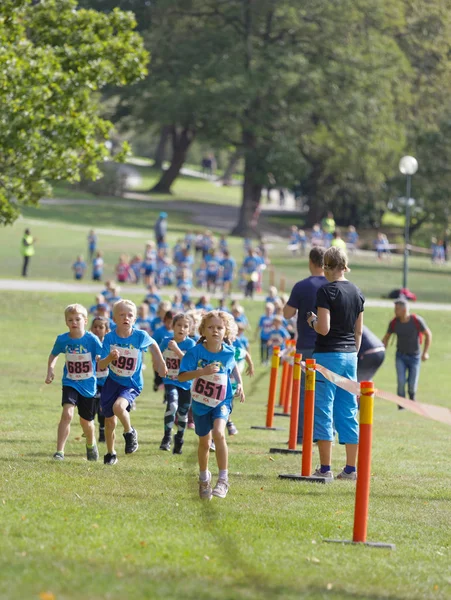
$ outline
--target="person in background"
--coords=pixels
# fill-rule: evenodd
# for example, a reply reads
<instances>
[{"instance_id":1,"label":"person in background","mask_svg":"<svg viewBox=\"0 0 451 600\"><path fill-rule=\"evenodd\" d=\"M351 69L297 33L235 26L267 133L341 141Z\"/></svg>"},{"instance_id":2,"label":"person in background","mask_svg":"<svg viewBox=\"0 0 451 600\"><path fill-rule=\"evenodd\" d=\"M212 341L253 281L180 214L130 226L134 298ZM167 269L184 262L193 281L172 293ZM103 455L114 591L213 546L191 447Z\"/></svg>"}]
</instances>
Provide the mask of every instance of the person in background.
<instances>
[{"instance_id":1,"label":"person in background","mask_svg":"<svg viewBox=\"0 0 451 600\"><path fill-rule=\"evenodd\" d=\"M95 281L101 281L103 273L104 266L104 262L102 254L102 252L98 251L97 251L95 256L92 262L92 279Z\"/></svg>"},{"instance_id":2,"label":"person in background","mask_svg":"<svg viewBox=\"0 0 451 600\"><path fill-rule=\"evenodd\" d=\"M74 263L73 262L72 269L76 280L81 280L84 276L87 266L83 259L83 256L79 255Z\"/></svg>"},{"instance_id":3,"label":"person in background","mask_svg":"<svg viewBox=\"0 0 451 600\"><path fill-rule=\"evenodd\" d=\"M312 311L307 316L308 325L317 333L313 357L316 363L338 375L353 381L357 381L357 354L360 348L363 325L364 296L356 286L345 278L345 274L349 271L346 254L341 248L331 247L324 254L324 270L328 283L318 289L316 300L318 316ZM340 443L346 446L346 465L337 477L338 479L356 481L356 465L359 436L358 407L356 396L338 387L318 372L316 382L313 440L318 443L320 463L313 476L331 482L334 478L331 468L332 448L336 428Z\"/></svg>"},{"instance_id":4,"label":"person in background","mask_svg":"<svg viewBox=\"0 0 451 600\"><path fill-rule=\"evenodd\" d=\"M95 252L97 247L97 236L94 230L90 230L87 240L88 240L88 248L89 260L92 261Z\"/></svg>"},{"instance_id":5,"label":"person in background","mask_svg":"<svg viewBox=\"0 0 451 600\"><path fill-rule=\"evenodd\" d=\"M21 250L23 258L22 276L25 277L28 275L28 271L29 263L31 258L35 253L34 244L36 240L31 234L29 229L24 230L24 235L21 242Z\"/></svg>"},{"instance_id":6,"label":"person in background","mask_svg":"<svg viewBox=\"0 0 451 600\"><path fill-rule=\"evenodd\" d=\"M418 385L421 363L429 359L429 350L432 339L432 334L423 318L410 312L407 299L400 297L394 301L395 318L390 321L385 335L382 341L384 346L387 347L391 335L397 335L396 360L397 386L397 395L405 398L406 386L410 400L415 400ZM421 348L424 336L425 340L424 349Z\"/></svg>"},{"instance_id":7,"label":"person in background","mask_svg":"<svg viewBox=\"0 0 451 600\"><path fill-rule=\"evenodd\" d=\"M316 333L309 326L306 321L306 315L310 312L316 310L316 296L319 289L328 282L324 275L323 266L324 249L315 245L310 251L309 256L309 266L310 276L296 283L293 288L289 298L283 309L283 314L286 319L290 319L297 314L297 335L296 352L302 354L303 360L312 358L316 340ZM301 372L301 377L300 400L298 426L298 434L297 443L303 443L304 404L305 373Z\"/></svg>"},{"instance_id":8,"label":"person in background","mask_svg":"<svg viewBox=\"0 0 451 600\"><path fill-rule=\"evenodd\" d=\"M383 343L368 327L363 326L361 345L358 353L357 374L357 381L372 381L375 374L384 361L385 357L385 347Z\"/></svg>"},{"instance_id":9,"label":"person in background","mask_svg":"<svg viewBox=\"0 0 451 600\"><path fill-rule=\"evenodd\" d=\"M166 212L161 212L158 217L154 227L155 233L155 237L157 242L157 246L160 247L165 241L166 236L167 232L167 218L168 216Z\"/></svg>"}]
</instances>

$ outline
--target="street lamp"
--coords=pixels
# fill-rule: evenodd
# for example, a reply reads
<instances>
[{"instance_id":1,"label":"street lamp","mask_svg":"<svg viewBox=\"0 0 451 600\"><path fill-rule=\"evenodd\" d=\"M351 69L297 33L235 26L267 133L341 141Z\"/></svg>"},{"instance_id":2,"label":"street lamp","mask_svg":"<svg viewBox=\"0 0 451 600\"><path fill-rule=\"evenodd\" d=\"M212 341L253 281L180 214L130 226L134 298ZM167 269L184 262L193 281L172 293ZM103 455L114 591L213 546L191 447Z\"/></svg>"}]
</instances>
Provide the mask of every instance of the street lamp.
<instances>
[{"instance_id":1,"label":"street lamp","mask_svg":"<svg viewBox=\"0 0 451 600\"><path fill-rule=\"evenodd\" d=\"M404 235L405 239L404 254L403 277L403 288L407 288L408 258L409 253L408 248L409 241L410 223L411 208L415 205L415 200L411 196L411 182L412 176L418 171L418 161L412 156L403 156L399 164L399 169L402 174L406 176L406 195L405 204L406 208L405 219L405 233Z\"/></svg>"}]
</instances>

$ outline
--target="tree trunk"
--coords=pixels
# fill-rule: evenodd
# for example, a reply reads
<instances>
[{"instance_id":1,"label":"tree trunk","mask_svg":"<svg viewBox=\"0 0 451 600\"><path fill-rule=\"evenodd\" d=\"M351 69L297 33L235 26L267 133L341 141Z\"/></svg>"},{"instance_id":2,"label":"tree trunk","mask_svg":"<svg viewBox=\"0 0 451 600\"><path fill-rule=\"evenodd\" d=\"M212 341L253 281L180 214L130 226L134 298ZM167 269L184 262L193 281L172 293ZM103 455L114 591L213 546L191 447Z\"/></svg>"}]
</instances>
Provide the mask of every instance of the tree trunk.
<instances>
[{"instance_id":1,"label":"tree trunk","mask_svg":"<svg viewBox=\"0 0 451 600\"><path fill-rule=\"evenodd\" d=\"M184 128L178 132L176 126L171 126L172 148L172 154L171 163L168 169L162 172L160 179L150 191L153 192L170 194L172 185L178 176L183 165L186 159L187 152L195 136L195 130L188 127Z\"/></svg>"},{"instance_id":2,"label":"tree trunk","mask_svg":"<svg viewBox=\"0 0 451 600\"><path fill-rule=\"evenodd\" d=\"M245 151L244 157L245 161L244 178L242 197L242 203L238 222L230 234L245 237L250 237L255 236L259 237L258 228L255 224L256 211L258 210L261 198L262 186L257 177L257 167L255 159L255 138L253 134L249 132L243 132L243 143Z\"/></svg>"},{"instance_id":3,"label":"tree trunk","mask_svg":"<svg viewBox=\"0 0 451 600\"><path fill-rule=\"evenodd\" d=\"M229 157L229 161L226 169L220 181L222 181L223 185L230 185L231 183L232 177L235 172L236 168L238 162L241 157L241 150L237 150Z\"/></svg>"},{"instance_id":4,"label":"tree trunk","mask_svg":"<svg viewBox=\"0 0 451 600\"><path fill-rule=\"evenodd\" d=\"M322 172L322 166L320 162L311 163L312 169L304 185L305 193L308 199L309 210L306 217L306 223L307 227L311 227L320 221L323 215L325 208L324 202L319 199L319 183Z\"/></svg>"},{"instance_id":5,"label":"tree trunk","mask_svg":"<svg viewBox=\"0 0 451 600\"><path fill-rule=\"evenodd\" d=\"M171 132L171 126L163 125L160 131L160 135L158 144L155 151L154 162L154 167L160 170L163 168L163 163L165 159L166 153L166 148L168 139Z\"/></svg>"}]
</instances>

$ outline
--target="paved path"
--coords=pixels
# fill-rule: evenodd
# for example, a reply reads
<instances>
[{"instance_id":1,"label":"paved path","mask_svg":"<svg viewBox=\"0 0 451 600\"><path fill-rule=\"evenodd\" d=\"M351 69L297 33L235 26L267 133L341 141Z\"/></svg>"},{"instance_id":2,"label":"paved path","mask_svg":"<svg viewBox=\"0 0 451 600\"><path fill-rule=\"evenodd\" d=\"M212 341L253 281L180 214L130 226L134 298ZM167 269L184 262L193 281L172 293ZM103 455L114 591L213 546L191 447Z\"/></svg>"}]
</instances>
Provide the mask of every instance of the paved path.
<instances>
[{"instance_id":1,"label":"paved path","mask_svg":"<svg viewBox=\"0 0 451 600\"><path fill-rule=\"evenodd\" d=\"M71 293L90 293L97 294L103 284L81 283L66 283L53 281L21 279L0 279L0 290L5 291L29 291ZM422 302L415 302L410 305L420 310L444 311L451 312L451 304L446 304ZM369 307L393 308L393 300L377 299L367 299L365 305ZM127 295L144 294L146 290L140 285L135 287L131 286L125 286L122 288ZM173 295L175 289L174 288L161 288L162 295ZM255 294L254 300L262 301L266 298L266 294ZM237 292L231 295L232 299L242 299L244 294ZM223 295L217 292L213 297L219 299ZM200 295L202 291L198 291L194 296Z\"/></svg>"}]
</instances>

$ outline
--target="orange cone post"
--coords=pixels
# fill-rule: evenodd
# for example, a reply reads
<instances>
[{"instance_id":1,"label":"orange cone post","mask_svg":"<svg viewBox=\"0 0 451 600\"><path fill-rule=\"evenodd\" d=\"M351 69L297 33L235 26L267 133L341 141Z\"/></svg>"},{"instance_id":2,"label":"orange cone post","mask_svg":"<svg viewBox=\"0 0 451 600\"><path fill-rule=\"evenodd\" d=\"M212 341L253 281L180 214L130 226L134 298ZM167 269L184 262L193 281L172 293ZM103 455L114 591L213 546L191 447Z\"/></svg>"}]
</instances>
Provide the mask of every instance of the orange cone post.
<instances>
[{"instance_id":1,"label":"orange cone post","mask_svg":"<svg viewBox=\"0 0 451 600\"><path fill-rule=\"evenodd\" d=\"M289 349L288 356L288 364L287 375L286 388L284 397L283 410L283 415L289 417L290 415L290 404L292 392L293 382L294 359L295 351L295 340L291 340L286 344Z\"/></svg>"},{"instance_id":2,"label":"orange cone post","mask_svg":"<svg viewBox=\"0 0 451 600\"><path fill-rule=\"evenodd\" d=\"M314 401L316 374L316 359L306 359L305 364L306 375L304 399L304 428L303 437L302 460L302 467L301 474L287 474L279 475L279 478L300 481L309 481L324 484L330 482L324 478L315 477L311 475L312 471L313 426L314 424Z\"/></svg>"},{"instance_id":3,"label":"orange cone post","mask_svg":"<svg viewBox=\"0 0 451 600\"><path fill-rule=\"evenodd\" d=\"M292 454L301 454L302 451L296 449L297 442L298 424L299 413L300 395L301 365L302 355L297 353L296 352L294 359L291 405L290 434L288 449L286 448L270 448L269 453Z\"/></svg>"},{"instance_id":4,"label":"orange cone post","mask_svg":"<svg viewBox=\"0 0 451 600\"><path fill-rule=\"evenodd\" d=\"M315 359L308 359L305 361L306 367L305 387L304 408L304 422L303 445L302 468L301 472L302 476L307 477L311 475L312 469L313 430L314 422L314 405L316 361Z\"/></svg>"},{"instance_id":5,"label":"orange cone post","mask_svg":"<svg viewBox=\"0 0 451 600\"><path fill-rule=\"evenodd\" d=\"M358 450L358 477L356 485L356 489L353 542L366 542L370 489L372 437L374 402L374 384L371 382L361 382L360 411L359 445Z\"/></svg>"},{"instance_id":6,"label":"orange cone post","mask_svg":"<svg viewBox=\"0 0 451 600\"><path fill-rule=\"evenodd\" d=\"M292 386L291 409L290 429L289 448L291 450L296 450L297 440L298 426L300 395L301 369L302 354L296 353L294 358L293 381Z\"/></svg>"},{"instance_id":7,"label":"orange cone post","mask_svg":"<svg viewBox=\"0 0 451 600\"><path fill-rule=\"evenodd\" d=\"M282 372L281 383L279 393L279 406L284 406L284 399L287 379L288 361L288 354L286 354L282 359Z\"/></svg>"},{"instance_id":8,"label":"orange cone post","mask_svg":"<svg viewBox=\"0 0 451 600\"><path fill-rule=\"evenodd\" d=\"M395 544L375 542L367 542L367 530L370 488L371 468L372 435L374 404L374 386L373 382L361 382L360 387L360 415L359 442L357 466L357 475L355 505L353 540L324 540L328 542L362 544L369 546L382 548L395 549Z\"/></svg>"},{"instance_id":9,"label":"orange cone post","mask_svg":"<svg viewBox=\"0 0 451 600\"><path fill-rule=\"evenodd\" d=\"M280 348L276 345L273 350L271 365L270 386L269 386L267 410L266 422L266 426L263 427L259 426L252 426L251 429L281 430L280 429L273 427L273 422L275 401L280 357Z\"/></svg>"}]
</instances>

